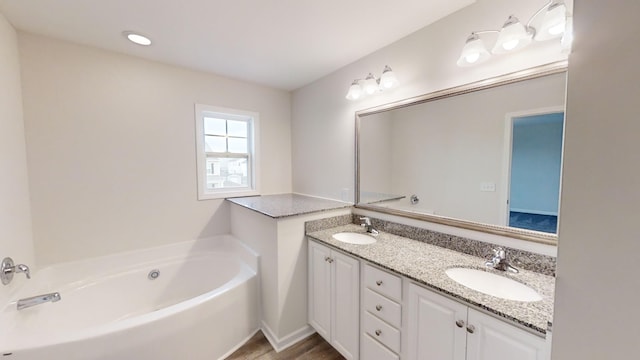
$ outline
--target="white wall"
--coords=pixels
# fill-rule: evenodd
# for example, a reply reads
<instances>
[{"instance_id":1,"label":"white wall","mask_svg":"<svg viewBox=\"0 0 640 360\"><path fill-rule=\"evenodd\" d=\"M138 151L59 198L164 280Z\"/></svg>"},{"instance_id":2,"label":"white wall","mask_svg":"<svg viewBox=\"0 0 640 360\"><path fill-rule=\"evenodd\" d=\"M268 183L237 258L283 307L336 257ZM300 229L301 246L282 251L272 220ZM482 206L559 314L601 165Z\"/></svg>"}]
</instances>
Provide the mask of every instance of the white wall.
<instances>
[{"instance_id":1,"label":"white wall","mask_svg":"<svg viewBox=\"0 0 640 360\"><path fill-rule=\"evenodd\" d=\"M19 57L16 32L0 12L0 190L0 259L11 257L17 263L24 263L35 269L33 249L25 143L23 120ZM24 282L25 278L23 274L17 274L9 286L0 285L0 303L4 303L4 299L10 291Z\"/></svg>"},{"instance_id":2,"label":"white wall","mask_svg":"<svg viewBox=\"0 0 640 360\"><path fill-rule=\"evenodd\" d=\"M560 53L558 42L537 43L518 53L496 57L479 66L467 68L457 67L456 62L466 38L473 30L498 29L511 13L525 21L547 1L535 0L522 1L498 0L482 0L441 20L315 82L293 92L292 120L293 168L294 169L293 188L295 192L340 200L353 201L354 180L354 112L358 110L482 79L564 59L566 55ZM399 77L400 85L397 89L355 102L348 101L344 97L351 82L356 78L362 78L369 72L375 72L378 77L385 64L390 65Z\"/></svg>"},{"instance_id":3,"label":"white wall","mask_svg":"<svg viewBox=\"0 0 640 360\"><path fill-rule=\"evenodd\" d=\"M259 112L261 120L261 173L263 194L291 192L290 93L205 73L188 70L102 50L20 33L19 42L22 65L22 81L35 240L38 261L44 264L187 240L229 232L228 205L221 200L197 201L194 112L194 103L200 103Z\"/></svg>"},{"instance_id":4,"label":"white wall","mask_svg":"<svg viewBox=\"0 0 640 360\"><path fill-rule=\"evenodd\" d=\"M360 187L363 191L360 195L360 202L378 201L381 199L375 194L392 194L392 144L391 130L392 131L391 111L374 114L366 117L366 121L361 121L359 132L359 160L361 172L364 176L360 177Z\"/></svg>"},{"instance_id":5,"label":"white wall","mask_svg":"<svg viewBox=\"0 0 640 360\"><path fill-rule=\"evenodd\" d=\"M575 7L575 42L569 68L563 185L560 214L559 244L552 356L554 360L575 359L638 359L638 340L640 336L640 312L638 308L640 264L640 240L638 225L640 210L640 142L637 137L640 132L638 100L640 96L640 74L638 67L640 48L636 47L640 26L637 17L640 12L640 1L577 1Z\"/></svg>"}]
</instances>

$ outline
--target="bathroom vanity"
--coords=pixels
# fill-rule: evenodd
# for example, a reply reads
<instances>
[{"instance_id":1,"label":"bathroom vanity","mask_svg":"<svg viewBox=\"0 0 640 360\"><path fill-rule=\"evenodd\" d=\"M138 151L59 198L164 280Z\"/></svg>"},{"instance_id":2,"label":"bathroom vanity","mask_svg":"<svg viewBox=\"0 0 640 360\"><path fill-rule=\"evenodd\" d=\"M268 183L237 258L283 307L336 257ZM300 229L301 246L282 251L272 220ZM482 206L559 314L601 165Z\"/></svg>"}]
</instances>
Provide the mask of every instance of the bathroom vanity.
<instances>
[{"instance_id":1,"label":"bathroom vanity","mask_svg":"<svg viewBox=\"0 0 640 360\"><path fill-rule=\"evenodd\" d=\"M350 224L307 233L309 244L309 322L325 339L348 359L384 360L388 359L523 360L545 360L550 358L550 341L546 330L552 318L554 277L523 269L516 273L507 273L485 268L485 259L384 232L375 236L375 243L364 245L346 243L335 239L333 235L340 233L356 233L368 236L359 225ZM537 301L517 301L486 294L460 284L447 275L446 271L453 268L476 269L493 273L525 285L540 296Z\"/></svg>"}]
</instances>

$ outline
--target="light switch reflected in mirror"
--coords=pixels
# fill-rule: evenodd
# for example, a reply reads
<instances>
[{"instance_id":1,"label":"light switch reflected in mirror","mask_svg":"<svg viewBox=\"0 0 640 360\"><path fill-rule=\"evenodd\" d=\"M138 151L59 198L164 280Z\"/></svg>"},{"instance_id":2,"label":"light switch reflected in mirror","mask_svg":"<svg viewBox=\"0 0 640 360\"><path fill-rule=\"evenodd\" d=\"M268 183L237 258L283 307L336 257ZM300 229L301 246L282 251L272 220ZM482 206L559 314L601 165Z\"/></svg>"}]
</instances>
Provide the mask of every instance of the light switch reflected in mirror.
<instances>
[{"instance_id":1,"label":"light switch reflected in mirror","mask_svg":"<svg viewBox=\"0 0 640 360\"><path fill-rule=\"evenodd\" d=\"M357 206L374 210L545 243L555 243L558 217L562 152L566 74L566 63L554 63L546 66L477 83L357 113L358 130L357 135L358 152L357 169L358 195ZM421 201L412 203L411 195L416 195Z\"/></svg>"}]
</instances>

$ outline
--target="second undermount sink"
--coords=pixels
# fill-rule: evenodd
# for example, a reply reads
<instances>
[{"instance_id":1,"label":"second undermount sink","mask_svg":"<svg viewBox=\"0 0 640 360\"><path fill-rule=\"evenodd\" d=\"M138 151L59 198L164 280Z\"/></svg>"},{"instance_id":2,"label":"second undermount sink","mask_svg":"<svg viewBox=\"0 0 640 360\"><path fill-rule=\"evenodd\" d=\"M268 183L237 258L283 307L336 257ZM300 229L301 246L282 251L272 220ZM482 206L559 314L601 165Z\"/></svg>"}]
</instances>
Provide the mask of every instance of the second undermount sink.
<instances>
[{"instance_id":1,"label":"second undermount sink","mask_svg":"<svg viewBox=\"0 0 640 360\"><path fill-rule=\"evenodd\" d=\"M512 279L482 270L466 268L450 268L445 271L448 276L455 281L469 288L492 296L504 299L511 300L529 302L542 301L542 297L533 289L526 285Z\"/></svg>"},{"instance_id":2,"label":"second undermount sink","mask_svg":"<svg viewBox=\"0 0 640 360\"><path fill-rule=\"evenodd\" d=\"M376 240L373 236L367 235L360 233L347 232L338 233L331 236L336 240L347 243L352 244L356 244L363 245L372 244L376 242Z\"/></svg>"}]
</instances>

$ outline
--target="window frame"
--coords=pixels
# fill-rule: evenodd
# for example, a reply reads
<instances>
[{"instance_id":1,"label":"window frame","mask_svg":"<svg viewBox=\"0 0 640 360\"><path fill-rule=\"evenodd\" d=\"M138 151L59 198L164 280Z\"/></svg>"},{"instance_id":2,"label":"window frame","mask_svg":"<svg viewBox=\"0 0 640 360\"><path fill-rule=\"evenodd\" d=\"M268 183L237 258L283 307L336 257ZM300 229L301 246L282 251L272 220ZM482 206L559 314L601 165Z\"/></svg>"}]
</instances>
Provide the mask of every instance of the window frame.
<instances>
[{"instance_id":1,"label":"window frame","mask_svg":"<svg viewBox=\"0 0 640 360\"><path fill-rule=\"evenodd\" d=\"M235 197L260 195L259 168L259 113L250 111L215 106L200 104L195 104L196 146L197 194L198 200L221 199ZM228 158L245 158L245 153L231 153L205 152L205 140L204 121L205 117L212 117L221 118L227 120L234 120L247 121L247 139L248 179L248 187L233 188L207 189L207 157Z\"/></svg>"}]
</instances>

